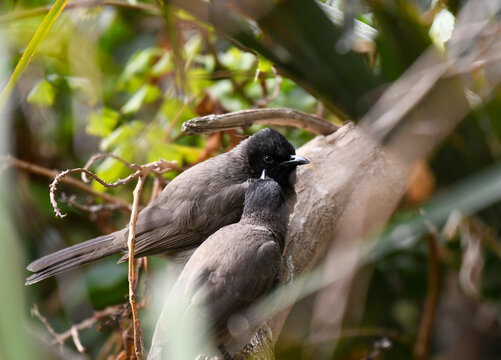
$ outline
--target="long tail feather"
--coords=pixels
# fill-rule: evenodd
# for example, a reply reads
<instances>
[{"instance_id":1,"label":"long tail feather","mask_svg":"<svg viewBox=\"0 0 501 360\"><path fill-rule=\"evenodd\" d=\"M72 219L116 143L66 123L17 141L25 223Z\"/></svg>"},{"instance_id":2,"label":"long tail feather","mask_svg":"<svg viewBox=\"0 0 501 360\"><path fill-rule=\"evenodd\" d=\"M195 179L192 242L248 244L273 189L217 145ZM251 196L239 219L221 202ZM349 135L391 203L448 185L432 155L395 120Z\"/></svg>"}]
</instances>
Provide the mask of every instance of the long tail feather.
<instances>
[{"instance_id":1,"label":"long tail feather","mask_svg":"<svg viewBox=\"0 0 501 360\"><path fill-rule=\"evenodd\" d=\"M118 234L114 233L102 236L80 243L45 256L29 264L27 269L35 274L28 277L25 284L28 285L35 283L59 273L104 257L110 255L121 252L123 249L119 246L113 246L113 241Z\"/></svg>"}]
</instances>

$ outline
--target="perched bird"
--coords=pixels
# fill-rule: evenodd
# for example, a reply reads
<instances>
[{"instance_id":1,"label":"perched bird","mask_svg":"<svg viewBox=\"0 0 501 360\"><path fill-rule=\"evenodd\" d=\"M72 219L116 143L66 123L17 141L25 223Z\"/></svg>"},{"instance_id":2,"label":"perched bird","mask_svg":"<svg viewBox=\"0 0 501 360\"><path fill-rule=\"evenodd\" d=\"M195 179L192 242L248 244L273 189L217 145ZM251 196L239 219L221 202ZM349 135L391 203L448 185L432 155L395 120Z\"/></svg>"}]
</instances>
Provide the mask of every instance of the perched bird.
<instances>
[{"instance_id":1,"label":"perched bird","mask_svg":"<svg viewBox=\"0 0 501 360\"><path fill-rule=\"evenodd\" d=\"M274 130L266 128L245 140L229 152L217 156L201 163L185 171L168 184L157 198L139 213L136 228L136 237L135 256L140 257L163 253L178 254L194 249L208 237L222 227L239 221L243 210L245 190L254 179L258 179L265 169L268 176L282 185L287 198L293 201L294 195L295 170L298 165L307 164L308 160L295 154L295 150L285 137ZM35 273L27 279L26 284L32 284L64 271L116 253L124 253L120 261L128 260L127 243L128 227L121 230L74 245L43 257L29 264L27 269Z\"/></svg>"},{"instance_id":2,"label":"perched bird","mask_svg":"<svg viewBox=\"0 0 501 360\"><path fill-rule=\"evenodd\" d=\"M230 352L236 352L248 342L249 338L257 327L246 323L242 326L242 312L257 299L268 293L279 280L282 268L282 255L289 217L293 204L287 202L283 189L275 180L265 179L251 183L245 194L245 204L242 216L239 222L221 228L200 245L186 264L165 303L154 333L148 360L179 358L195 358L208 340L212 337L226 359L231 359ZM175 349L181 340L176 340L176 336L188 336L193 340L198 337L197 345L184 346L182 354ZM189 335L181 334L179 329L185 327L185 321L195 322L195 331L188 331ZM204 356L216 354L203 352Z\"/></svg>"}]
</instances>

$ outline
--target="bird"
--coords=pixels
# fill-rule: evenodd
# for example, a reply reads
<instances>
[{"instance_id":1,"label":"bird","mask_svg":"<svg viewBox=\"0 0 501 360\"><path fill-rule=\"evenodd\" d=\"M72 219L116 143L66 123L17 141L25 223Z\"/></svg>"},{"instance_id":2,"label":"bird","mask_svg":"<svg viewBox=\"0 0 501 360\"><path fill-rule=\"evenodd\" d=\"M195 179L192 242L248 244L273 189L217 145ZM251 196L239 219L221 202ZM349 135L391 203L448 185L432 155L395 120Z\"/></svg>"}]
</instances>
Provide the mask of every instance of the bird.
<instances>
[{"instance_id":1,"label":"bird","mask_svg":"<svg viewBox=\"0 0 501 360\"><path fill-rule=\"evenodd\" d=\"M297 155L293 146L282 134L270 128L265 128L246 139L231 150L193 166L176 177L163 189L160 195L140 212L136 224L135 258L163 253L178 259L181 263L185 262L193 250L212 234L222 227L239 221L243 211L245 191L252 181L259 179L263 171L282 186L289 201L295 201L294 186L297 166L310 163L306 158ZM76 244L40 258L29 264L26 269L34 273L26 279L26 285L33 284L59 273L104 257L118 253L124 254L118 262L128 261L127 239L128 235L128 226L123 229Z\"/></svg>"},{"instance_id":2,"label":"bird","mask_svg":"<svg viewBox=\"0 0 501 360\"><path fill-rule=\"evenodd\" d=\"M249 341L251 336L260 324L250 324L243 318L245 310L258 299L265 295L279 282L283 269L282 256L289 218L294 205L287 201L282 185L272 179L266 178L252 183L245 192L245 203L242 217L238 223L228 225L218 230L197 248L186 264L168 296L156 326L147 360L154 360L172 358L196 358L201 348L210 351L204 345L211 337L215 340L215 344L226 360L232 358L230 353L239 351ZM178 329L190 329L184 322L193 321L196 331L190 331L188 336L197 345L183 346L182 355L175 347L180 345L176 337L185 336ZM203 353L202 357L218 355L212 353Z\"/></svg>"}]
</instances>

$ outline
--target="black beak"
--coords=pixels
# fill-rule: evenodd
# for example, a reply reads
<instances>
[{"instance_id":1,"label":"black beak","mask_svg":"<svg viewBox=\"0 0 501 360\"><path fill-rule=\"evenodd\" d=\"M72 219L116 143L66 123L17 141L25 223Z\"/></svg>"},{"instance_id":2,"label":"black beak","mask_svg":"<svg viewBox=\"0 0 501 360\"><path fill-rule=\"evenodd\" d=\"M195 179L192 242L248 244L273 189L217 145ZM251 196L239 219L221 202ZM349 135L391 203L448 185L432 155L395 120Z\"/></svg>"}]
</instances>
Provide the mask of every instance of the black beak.
<instances>
[{"instance_id":1,"label":"black beak","mask_svg":"<svg viewBox=\"0 0 501 360\"><path fill-rule=\"evenodd\" d=\"M291 155L290 160L280 163L281 166L285 165L290 166L290 165L297 166L307 164L311 163L310 162L309 160L301 156L297 155Z\"/></svg>"}]
</instances>

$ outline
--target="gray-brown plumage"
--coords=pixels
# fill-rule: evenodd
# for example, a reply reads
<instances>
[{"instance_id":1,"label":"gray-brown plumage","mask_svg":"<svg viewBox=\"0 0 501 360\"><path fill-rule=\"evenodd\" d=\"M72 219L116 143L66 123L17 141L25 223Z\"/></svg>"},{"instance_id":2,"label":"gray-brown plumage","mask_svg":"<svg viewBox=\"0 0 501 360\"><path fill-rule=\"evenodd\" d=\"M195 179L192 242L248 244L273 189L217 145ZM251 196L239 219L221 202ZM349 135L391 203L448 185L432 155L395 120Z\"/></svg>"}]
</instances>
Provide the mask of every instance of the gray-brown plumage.
<instances>
[{"instance_id":1,"label":"gray-brown plumage","mask_svg":"<svg viewBox=\"0 0 501 360\"><path fill-rule=\"evenodd\" d=\"M209 236L223 226L237 222L242 214L245 191L251 181L260 177L264 169L267 176L275 180L283 186L285 193L293 197L293 187L295 180L295 170L298 165L309 163L306 159L295 155L295 149L281 134L271 129L263 129L228 152L217 156L197 165L182 173L166 186L160 195L139 214L136 227L136 240L135 255L138 257L164 253L174 254L195 248ZM59 273L75 267L115 253L124 253L121 262L127 260L127 239L128 227L110 234L101 236L61 250L43 257L31 263L26 269L35 273L27 279L26 284L32 284Z\"/></svg>"},{"instance_id":2,"label":"gray-brown plumage","mask_svg":"<svg viewBox=\"0 0 501 360\"><path fill-rule=\"evenodd\" d=\"M282 267L282 254L289 216L293 204L287 202L282 187L276 182L270 179L256 181L250 185L245 194L245 206L241 220L237 223L225 226L209 237L203 244L199 246L185 266L164 306L162 314L155 330L148 360L164 359L172 357L170 346L176 346L175 336L188 336L178 332L178 328L172 328L173 324L179 325L186 321L196 321L198 331L189 333L195 338L213 336L219 348L237 350L246 343L248 339L235 339L228 327L229 320L265 294L277 283ZM181 308L173 313L179 318L174 321L166 315L173 307L173 301L179 301L180 297L182 304ZM194 357L200 349L192 349ZM252 329L248 329L247 337L251 335Z\"/></svg>"}]
</instances>

